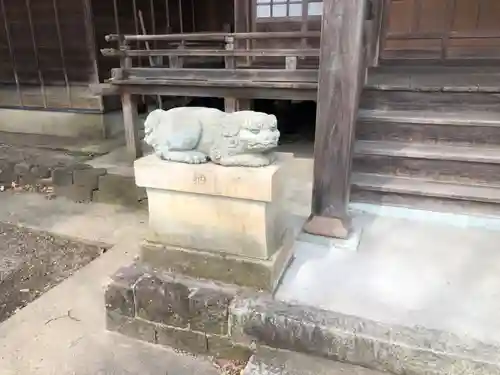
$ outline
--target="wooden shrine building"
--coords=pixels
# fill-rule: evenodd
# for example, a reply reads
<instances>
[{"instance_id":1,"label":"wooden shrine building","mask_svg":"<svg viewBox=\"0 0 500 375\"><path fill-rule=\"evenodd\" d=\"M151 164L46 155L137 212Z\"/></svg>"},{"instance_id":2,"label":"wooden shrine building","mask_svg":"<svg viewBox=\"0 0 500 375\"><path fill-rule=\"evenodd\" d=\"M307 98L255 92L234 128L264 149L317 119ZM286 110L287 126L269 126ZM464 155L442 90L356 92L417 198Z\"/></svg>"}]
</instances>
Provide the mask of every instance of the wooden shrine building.
<instances>
[{"instance_id":1,"label":"wooden shrine building","mask_svg":"<svg viewBox=\"0 0 500 375\"><path fill-rule=\"evenodd\" d=\"M312 216L306 227L309 232L345 238L349 225L348 202L354 200L436 209L459 209L465 205L497 212L500 201L500 130L500 0L64 0L0 0L3 28L0 39L3 56L9 56L0 67L0 107L12 107L103 111L116 107L118 97L123 107L128 146L132 157L141 155L135 100L141 95L157 98L172 96L193 97L203 96L224 98L227 112L251 107L253 99L317 100L314 182Z\"/></svg>"}]
</instances>

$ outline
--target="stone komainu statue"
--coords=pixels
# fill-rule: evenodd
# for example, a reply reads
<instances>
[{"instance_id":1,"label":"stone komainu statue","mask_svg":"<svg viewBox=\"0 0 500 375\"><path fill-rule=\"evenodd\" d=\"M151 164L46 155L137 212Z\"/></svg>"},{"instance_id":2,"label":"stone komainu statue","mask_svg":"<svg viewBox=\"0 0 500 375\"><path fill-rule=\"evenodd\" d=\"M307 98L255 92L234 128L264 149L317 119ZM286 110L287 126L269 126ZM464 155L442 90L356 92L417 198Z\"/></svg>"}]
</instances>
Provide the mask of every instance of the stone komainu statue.
<instances>
[{"instance_id":1,"label":"stone komainu statue","mask_svg":"<svg viewBox=\"0 0 500 375\"><path fill-rule=\"evenodd\" d=\"M155 154L164 160L195 164L205 163L210 160L215 163L226 166L237 166L260 167L273 163L273 156L269 151L277 146L280 134L277 128L277 118L273 115L251 111L243 111L231 113L226 113L217 109L197 107L180 107L166 111L158 109L151 112L145 122L145 141L154 148Z\"/></svg>"}]
</instances>

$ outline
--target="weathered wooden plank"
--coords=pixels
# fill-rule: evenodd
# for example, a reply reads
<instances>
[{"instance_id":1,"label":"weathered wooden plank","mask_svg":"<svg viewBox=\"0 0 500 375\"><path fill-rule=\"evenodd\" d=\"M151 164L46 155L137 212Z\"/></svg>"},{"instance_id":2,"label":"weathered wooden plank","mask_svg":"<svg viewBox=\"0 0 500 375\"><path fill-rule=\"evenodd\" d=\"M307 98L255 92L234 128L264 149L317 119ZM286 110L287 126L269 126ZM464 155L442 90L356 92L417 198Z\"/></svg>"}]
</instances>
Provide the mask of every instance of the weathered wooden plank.
<instances>
[{"instance_id":1,"label":"weathered wooden plank","mask_svg":"<svg viewBox=\"0 0 500 375\"><path fill-rule=\"evenodd\" d=\"M308 82L271 82L245 81L223 80L222 81L212 80L200 81L190 80L152 79L129 78L131 79L117 80L113 79L108 81L115 85L121 85L132 86L136 85L153 86L163 85L168 86L181 86L183 85L197 87L207 87L242 88L256 88L265 89L278 88L285 89L308 90L316 90L318 86L318 83Z\"/></svg>"},{"instance_id":2,"label":"weathered wooden plank","mask_svg":"<svg viewBox=\"0 0 500 375\"><path fill-rule=\"evenodd\" d=\"M407 142L375 141L364 141L360 140L356 142L355 153L359 155L374 156L384 156L397 158L420 159L454 161L460 161L474 163L496 164L500 166L500 149L493 147L476 147L469 145L454 145L426 144Z\"/></svg>"},{"instance_id":3,"label":"weathered wooden plank","mask_svg":"<svg viewBox=\"0 0 500 375\"><path fill-rule=\"evenodd\" d=\"M300 89L292 87L278 87L274 84L269 84L265 87L258 84L237 87L224 84L216 86L203 81L167 81L165 82L150 83L145 84L141 83L129 84L124 82L119 85L121 92L130 92L139 95L156 95L175 96L198 97L202 96L223 98L228 96L243 99L256 99L297 100L311 100L313 101L317 99L317 85L309 84L305 88L303 83Z\"/></svg>"},{"instance_id":4,"label":"weathered wooden plank","mask_svg":"<svg viewBox=\"0 0 500 375\"><path fill-rule=\"evenodd\" d=\"M500 105L500 94L478 92L476 93L444 92L402 91L393 91L365 90L362 99L362 107L368 109L395 110L433 111L438 112L463 112L464 107L473 112L488 111L498 112Z\"/></svg>"},{"instance_id":5,"label":"weathered wooden plank","mask_svg":"<svg viewBox=\"0 0 500 375\"><path fill-rule=\"evenodd\" d=\"M317 31L309 31L305 32L260 32L238 33L200 33L178 34L139 35L126 35L122 36L115 34L106 35L106 41L118 41L121 37L126 41L177 41L181 40L188 41L223 41L228 37L232 37L236 39L285 39L308 38L319 38L322 34Z\"/></svg>"},{"instance_id":6,"label":"weathered wooden plank","mask_svg":"<svg viewBox=\"0 0 500 375\"><path fill-rule=\"evenodd\" d=\"M355 125L360 95L363 86L366 68L364 62L363 47L363 30L366 8L366 0L325 0L322 26L321 61L319 77L318 104L316 127L313 195L311 216L304 228L306 232L323 236L345 238L350 234L350 220L347 212L349 200L351 168Z\"/></svg>"},{"instance_id":7,"label":"weathered wooden plank","mask_svg":"<svg viewBox=\"0 0 500 375\"><path fill-rule=\"evenodd\" d=\"M499 113L483 111L477 112L467 111L442 113L438 112L421 110L407 111L360 110L356 129L357 139L370 140L382 140L404 142L416 142L428 144L437 143L441 145L453 143L458 144L493 145L500 145L500 117Z\"/></svg>"},{"instance_id":8,"label":"weathered wooden plank","mask_svg":"<svg viewBox=\"0 0 500 375\"><path fill-rule=\"evenodd\" d=\"M121 69L112 69L112 77L116 78L120 77L125 78L173 79L194 80L245 80L265 82L318 82L318 70L312 69L291 70L273 69L189 69L153 68L141 68Z\"/></svg>"},{"instance_id":9,"label":"weathered wooden plank","mask_svg":"<svg viewBox=\"0 0 500 375\"><path fill-rule=\"evenodd\" d=\"M223 57L245 57L249 56L256 57L284 57L288 56L299 57L319 57L319 49L263 49L241 50L204 49L173 49L151 50L131 50L101 49L101 53L105 56L110 57L121 57L126 56L131 57L168 56L182 56Z\"/></svg>"},{"instance_id":10,"label":"weathered wooden plank","mask_svg":"<svg viewBox=\"0 0 500 375\"><path fill-rule=\"evenodd\" d=\"M0 108L28 108L40 110L63 111L70 111L94 113L102 113L100 96L99 97L90 92L89 88L84 86L70 86L70 94L73 99L70 104L67 99L67 88L63 86L46 86L45 90L47 107L44 109L43 99L39 87L34 86L20 86L21 101L17 93L16 85L0 85Z\"/></svg>"},{"instance_id":11,"label":"weathered wooden plank","mask_svg":"<svg viewBox=\"0 0 500 375\"><path fill-rule=\"evenodd\" d=\"M93 95L100 96L119 95L120 91L118 87L108 83L102 83L98 84L90 84L89 87L90 91Z\"/></svg>"},{"instance_id":12,"label":"weathered wooden plank","mask_svg":"<svg viewBox=\"0 0 500 375\"><path fill-rule=\"evenodd\" d=\"M496 186L454 183L448 183L436 181L406 177L399 177L388 175L380 175L365 173L355 173L352 180L353 184L353 188L379 192L402 194L450 199L480 202L491 203L500 203L500 189Z\"/></svg>"},{"instance_id":13,"label":"weathered wooden plank","mask_svg":"<svg viewBox=\"0 0 500 375\"><path fill-rule=\"evenodd\" d=\"M356 152L354 159L353 168L354 172L372 173L382 175L402 176L432 180L436 181L468 183L477 184L491 183L496 185L500 184L500 165L496 163L486 163L463 160L447 160L443 158L439 159L417 158L400 156L396 154L391 156L387 155L357 154ZM471 147L472 150L477 147Z\"/></svg>"}]
</instances>

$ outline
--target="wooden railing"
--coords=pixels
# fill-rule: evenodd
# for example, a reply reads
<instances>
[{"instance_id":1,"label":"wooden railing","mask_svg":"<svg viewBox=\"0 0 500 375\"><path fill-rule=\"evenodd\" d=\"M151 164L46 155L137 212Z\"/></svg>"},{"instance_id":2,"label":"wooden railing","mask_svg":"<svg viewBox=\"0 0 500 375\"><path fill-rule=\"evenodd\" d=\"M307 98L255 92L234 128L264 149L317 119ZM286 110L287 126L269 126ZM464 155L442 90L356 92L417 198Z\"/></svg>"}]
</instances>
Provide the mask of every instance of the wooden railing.
<instances>
[{"instance_id":1,"label":"wooden railing","mask_svg":"<svg viewBox=\"0 0 500 375\"><path fill-rule=\"evenodd\" d=\"M235 48L238 40L289 39L320 38L320 32L279 32L277 33L209 33L154 35L109 35L106 40L119 43L118 48L101 50L104 56L121 58L121 68L112 70L112 76L106 83L122 87L119 91L126 89L136 94L184 96L202 96L225 97L229 94L235 98L308 99L315 100L317 85L317 68L301 69L300 61L309 58L319 59L319 49L273 49ZM183 60L194 57L219 57L224 60L219 69L208 68L200 66L193 70ZM133 58L150 58L152 57L168 57L169 61L167 65L143 67L132 67ZM252 66L251 60L263 57L281 60L281 69L257 69ZM137 42L165 42L165 49L134 49L130 47ZM260 92L245 89L260 89L268 89ZM233 92L221 92L221 87Z\"/></svg>"},{"instance_id":2,"label":"wooden railing","mask_svg":"<svg viewBox=\"0 0 500 375\"><path fill-rule=\"evenodd\" d=\"M300 41L314 38L319 40L321 32L285 32L265 33L256 33L208 33L149 35L107 35L107 41L118 43L118 47L101 50L103 56L120 58L120 68L112 70L110 79L105 83L92 88L94 92L101 95L118 94L122 96L127 142L130 153L137 157L140 152L133 95L163 96L201 96L225 98L227 112L243 109L251 98L301 100L316 100L318 85L319 48L294 49L274 48L270 49L252 48L252 41L265 40L297 39L297 45L302 45ZM220 58L221 65L216 68L200 65L195 68L190 65L190 59L199 58ZM272 59L278 63L271 66L254 66L253 62L260 58ZM149 60L149 66L134 66L134 61L140 61ZM157 57L168 57L168 64L159 63ZM316 60L315 64L304 67L303 61ZM149 48L150 44L162 47ZM137 48L142 42L145 48Z\"/></svg>"}]
</instances>

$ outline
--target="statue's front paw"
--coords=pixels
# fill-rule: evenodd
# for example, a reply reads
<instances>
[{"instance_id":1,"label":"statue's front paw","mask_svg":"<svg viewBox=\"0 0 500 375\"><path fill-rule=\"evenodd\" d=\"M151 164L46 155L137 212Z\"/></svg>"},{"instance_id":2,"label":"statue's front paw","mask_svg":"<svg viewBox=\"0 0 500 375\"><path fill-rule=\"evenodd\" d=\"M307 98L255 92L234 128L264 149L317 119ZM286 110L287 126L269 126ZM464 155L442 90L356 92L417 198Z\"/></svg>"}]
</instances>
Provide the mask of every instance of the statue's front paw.
<instances>
[{"instance_id":1,"label":"statue's front paw","mask_svg":"<svg viewBox=\"0 0 500 375\"><path fill-rule=\"evenodd\" d=\"M196 164L208 163L208 157L205 155L200 153L198 156L198 154L194 155L191 156L190 159L189 163Z\"/></svg>"},{"instance_id":2,"label":"statue's front paw","mask_svg":"<svg viewBox=\"0 0 500 375\"><path fill-rule=\"evenodd\" d=\"M267 166L271 164L271 160L266 156L262 155L256 155L248 160L248 164L246 164L250 167L262 167Z\"/></svg>"}]
</instances>

